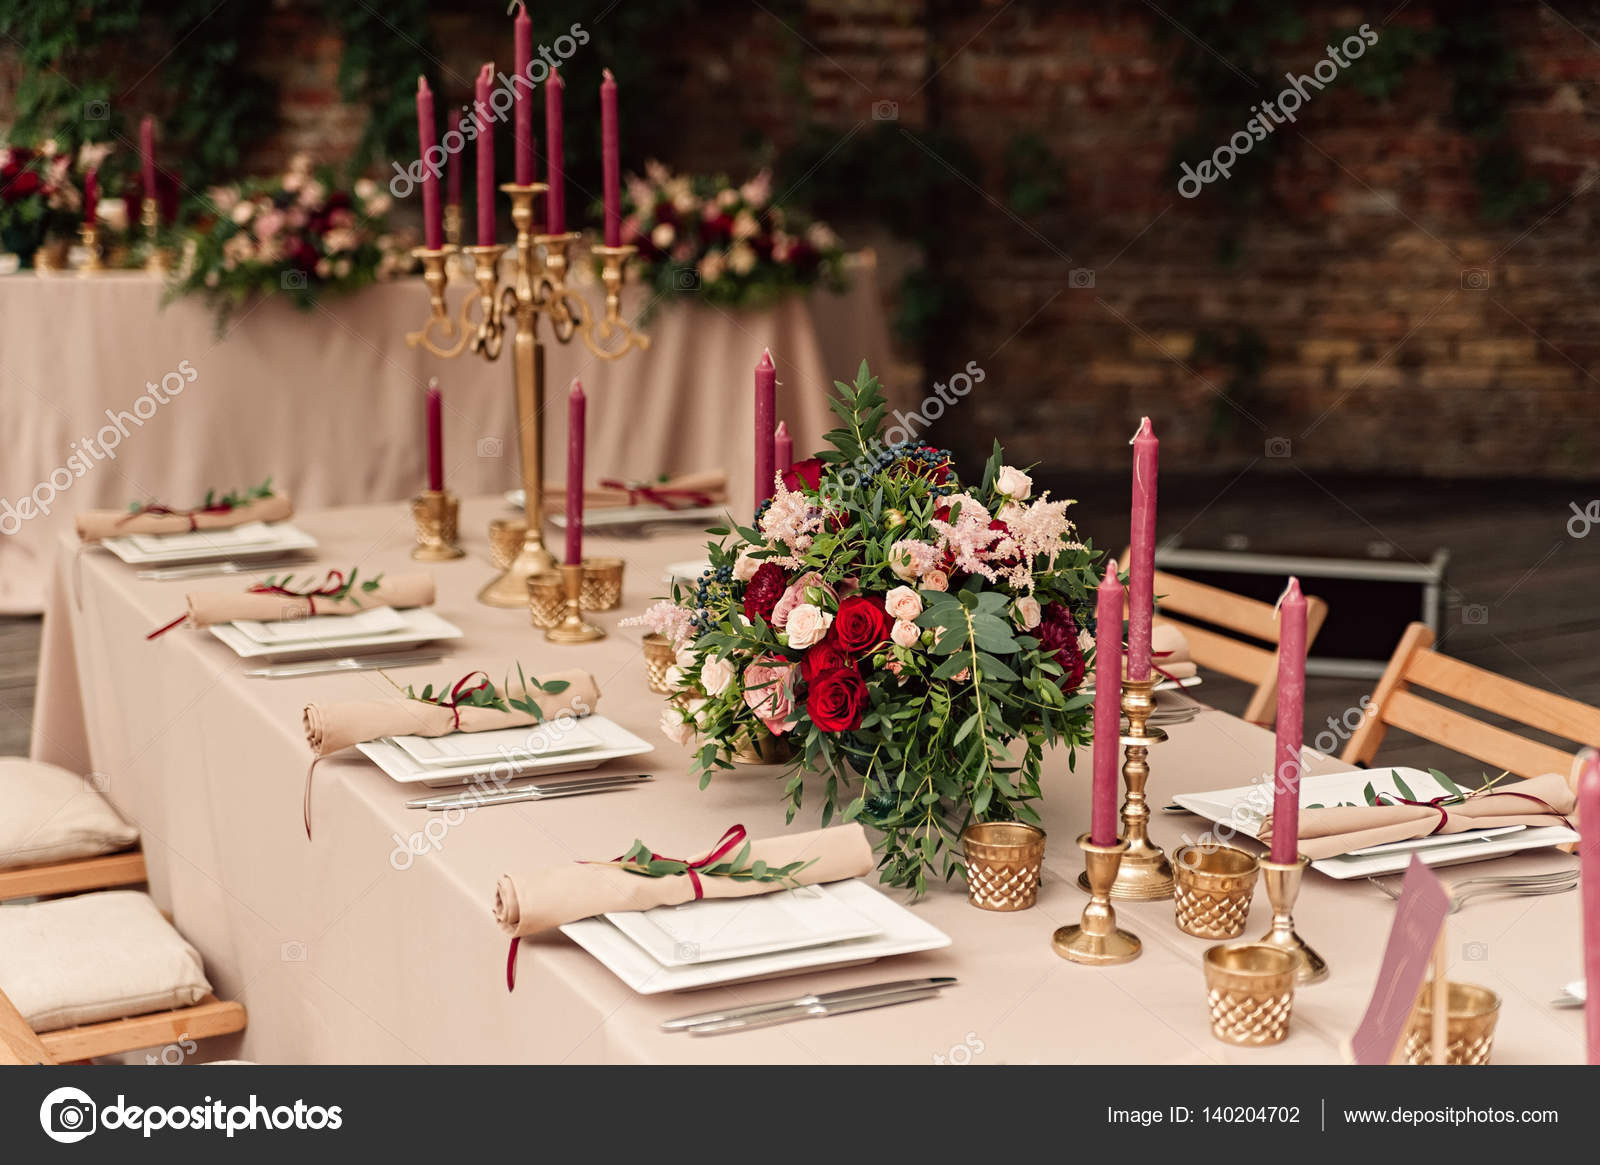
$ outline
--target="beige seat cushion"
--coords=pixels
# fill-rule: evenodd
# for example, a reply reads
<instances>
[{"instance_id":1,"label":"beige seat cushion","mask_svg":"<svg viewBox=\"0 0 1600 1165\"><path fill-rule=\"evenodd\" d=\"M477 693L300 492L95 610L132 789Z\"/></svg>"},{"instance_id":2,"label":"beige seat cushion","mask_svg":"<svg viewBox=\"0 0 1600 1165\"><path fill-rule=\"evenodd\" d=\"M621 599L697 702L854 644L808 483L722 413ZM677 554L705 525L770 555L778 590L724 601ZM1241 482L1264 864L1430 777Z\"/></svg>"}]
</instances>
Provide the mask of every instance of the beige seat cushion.
<instances>
[{"instance_id":1,"label":"beige seat cushion","mask_svg":"<svg viewBox=\"0 0 1600 1165\"><path fill-rule=\"evenodd\" d=\"M83 777L56 766L19 757L0 757L0 869L44 864L104 854L129 847L138 841L138 830L121 819L113 808Z\"/></svg>"},{"instance_id":2,"label":"beige seat cushion","mask_svg":"<svg viewBox=\"0 0 1600 1165\"><path fill-rule=\"evenodd\" d=\"M199 955L162 916L149 896L138 891L104 891L33 904L0 906L0 987L36 1033L193 1005L211 991Z\"/></svg>"}]
</instances>

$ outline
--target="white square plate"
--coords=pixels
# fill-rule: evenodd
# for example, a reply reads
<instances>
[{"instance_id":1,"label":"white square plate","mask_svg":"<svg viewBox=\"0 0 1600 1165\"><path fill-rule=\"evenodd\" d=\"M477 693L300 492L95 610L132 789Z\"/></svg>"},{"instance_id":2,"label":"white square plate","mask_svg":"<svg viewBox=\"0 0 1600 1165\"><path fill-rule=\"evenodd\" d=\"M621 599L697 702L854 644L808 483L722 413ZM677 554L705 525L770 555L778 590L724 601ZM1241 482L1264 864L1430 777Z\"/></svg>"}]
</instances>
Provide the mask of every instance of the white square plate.
<instances>
[{"instance_id":1,"label":"white square plate","mask_svg":"<svg viewBox=\"0 0 1600 1165\"><path fill-rule=\"evenodd\" d=\"M481 762L450 766L420 765L390 739L359 743L356 747L393 780L403 784L421 784L431 787L459 785L487 777L510 774L522 776L582 771L594 768L607 761L653 752L653 745L605 717L592 714L581 722L600 740L597 748L546 756L526 754L526 740L541 730L538 724L511 731L523 734L522 747L496 759L492 766Z\"/></svg>"},{"instance_id":2,"label":"white square plate","mask_svg":"<svg viewBox=\"0 0 1600 1165\"><path fill-rule=\"evenodd\" d=\"M881 936L882 928L836 898L825 885L810 885L740 898L707 899L642 911L607 913L604 917L664 966L678 967Z\"/></svg>"},{"instance_id":3,"label":"white square plate","mask_svg":"<svg viewBox=\"0 0 1600 1165\"><path fill-rule=\"evenodd\" d=\"M563 925L561 931L584 948L636 992L648 995L792 975L811 970L861 964L896 955L946 948L952 943L950 937L866 882L858 879L828 884L832 896L882 929L879 936L787 951L674 967L661 966L650 954L602 916Z\"/></svg>"},{"instance_id":4,"label":"white square plate","mask_svg":"<svg viewBox=\"0 0 1600 1165\"><path fill-rule=\"evenodd\" d=\"M1512 826L1408 839L1313 862L1312 868L1340 880L1404 872L1414 852L1429 866L1465 863L1576 840L1578 834L1562 826L1533 827ZM1404 796L1392 775L1397 772L1417 799L1425 801L1451 792L1433 776L1419 769L1392 766L1302 777L1300 792L1302 808L1339 804L1364 805L1364 787L1370 782L1376 792ZM1265 778L1256 784L1211 792L1178 795L1173 800L1185 809L1257 840L1271 805L1271 785Z\"/></svg>"},{"instance_id":5,"label":"white square plate","mask_svg":"<svg viewBox=\"0 0 1600 1165\"><path fill-rule=\"evenodd\" d=\"M227 530L199 531L168 535L133 535L102 540L101 545L128 564L139 566L173 565L227 558L255 557L313 550L317 545L316 539L288 522L270 524L250 523ZM253 527L265 533L259 536L252 534L241 537L238 531L249 531Z\"/></svg>"},{"instance_id":6,"label":"white square plate","mask_svg":"<svg viewBox=\"0 0 1600 1165\"><path fill-rule=\"evenodd\" d=\"M437 738L402 736L391 738L411 759L422 765L458 767L465 764L496 762L522 753L533 759L602 747L601 739L578 719L562 728L536 733L526 726L479 733L459 733Z\"/></svg>"},{"instance_id":7,"label":"white square plate","mask_svg":"<svg viewBox=\"0 0 1600 1165\"><path fill-rule=\"evenodd\" d=\"M387 634L407 628L405 617L393 608L379 607L349 615L324 615L274 622L235 620L233 626L252 641L262 644L314 644L323 640Z\"/></svg>"},{"instance_id":8,"label":"white square plate","mask_svg":"<svg viewBox=\"0 0 1600 1165\"><path fill-rule=\"evenodd\" d=\"M265 658L283 661L323 657L333 653L344 655L404 648L435 640L460 638L464 634L460 628L442 618L429 607L395 611L404 624L393 631L380 634L360 634L321 638L311 642L302 641L265 643L257 642L231 623L213 625L207 629L243 659ZM333 616L329 618L347 623L358 616Z\"/></svg>"}]
</instances>

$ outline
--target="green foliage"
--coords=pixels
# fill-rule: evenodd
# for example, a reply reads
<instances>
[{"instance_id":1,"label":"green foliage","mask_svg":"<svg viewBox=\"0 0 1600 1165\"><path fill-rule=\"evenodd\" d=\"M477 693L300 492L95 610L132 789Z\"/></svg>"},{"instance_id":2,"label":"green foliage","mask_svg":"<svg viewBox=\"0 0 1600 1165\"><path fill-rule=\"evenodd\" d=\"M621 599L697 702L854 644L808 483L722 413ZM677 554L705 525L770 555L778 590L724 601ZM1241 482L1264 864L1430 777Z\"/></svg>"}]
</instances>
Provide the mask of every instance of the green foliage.
<instances>
[{"instance_id":1,"label":"green foliage","mask_svg":"<svg viewBox=\"0 0 1600 1165\"><path fill-rule=\"evenodd\" d=\"M1007 145L1003 161L1006 201L1015 212L1024 217L1034 217L1059 206L1066 189L1062 163L1055 157L1042 137L1032 132L1015 135Z\"/></svg>"},{"instance_id":2,"label":"green foliage","mask_svg":"<svg viewBox=\"0 0 1600 1165\"><path fill-rule=\"evenodd\" d=\"M349 164L351 173L359 173L380 160L412 158L418 149L415 106L416 78L420 72L434 73L428 66L439 59L439 50L431 29L428 0L388 0L380 6L341 0L328 0L323 9L328 20L339 33L344 43L338 74L339 91L344 102L367 109L370 116ZM442 102L440 117L441 132L451 105Z\"/></svg>"},{"instance_id":3,"label":"green foliage","mask_svg":"<svg viewBox=\"0 0 1600 1165\"><path fill-rule=\"evenodd\" d=\"M537 692L555 696L570 686L570 682L565 680L544 682L526 676L522 666L517 664L518 685L513 689L507 676L498 688L483 672L471 673L452 684L441 684L436 690L432 684L425 685L420 694L408 685L403 691L407 698L448 708L485 708L504 712L519 711L541 722L545 716L532 694ZM468 686L468 682L480 676L481 680Z\"/></svg>"},{"instance_id":4,"label":"green foliage","mask_svg":"<svg viewBox=\"0 0 1600 1165\"><path fill-rule=\"evenodd\" d=\"M798 874L815 863L818 859L806 861L797 860L781 866L770 866L763 860L750 861L751 845L747 840L732 859L696 869L700 876L721 877L737 882L774 883L792 887L800 884L795 880ZM631 874L655 878L686 875L689 871L689 862L683 860L660 858L641 840L636 840L623 857L612 864Z\"/></svg>"}]
</instances>

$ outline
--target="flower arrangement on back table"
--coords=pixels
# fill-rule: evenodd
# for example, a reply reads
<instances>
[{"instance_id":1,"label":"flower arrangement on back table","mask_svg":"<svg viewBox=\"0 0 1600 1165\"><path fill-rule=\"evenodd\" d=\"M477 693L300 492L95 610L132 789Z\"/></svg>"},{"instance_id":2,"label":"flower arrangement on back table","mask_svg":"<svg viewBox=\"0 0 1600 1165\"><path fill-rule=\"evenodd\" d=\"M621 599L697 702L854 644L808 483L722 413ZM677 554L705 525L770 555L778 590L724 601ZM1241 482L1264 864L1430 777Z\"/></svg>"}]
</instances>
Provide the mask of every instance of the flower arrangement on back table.
<instances>
[{"instance_id":1,"label":"flower arrangement on back table","mask_svg":"<svg viewBox=\"0 0 1600 1165\"><path fill-rule=\"evenodd\" d=\"M337 188L330 171L314 169L306 155L297 155L286 173L273 179L256 179L208 191L208 202L215 212L186 235L184 256L170 294L202 296L213 306L221 328L233 311L254 295L284 292L302 309L309 309L324 291L346 292L413 269L409 240L387 232L384 220L392 200L370 179L357 180L352 191Z\"/></svg>"},{"instance_id":2,"label":"flower arrangement on back table","mask_svg":"<svg viewBox=\"0 0 1600 1165\"><path fill-rule=\"evenodd\" d=\"M49 138L36 149L18 145L0 145L0 244L19 255L26 266L47 238L75 240L83 212L82 171L97 166L107 152L105 146L85 145L79 152L62 151L54 140Z\"/></svg>"},{"instance_id":3,"label":"flower arrangement on back table","mask_svg":"<svg viewBox=\"0 0 1600 1165\"><path fill-rule=\"evenodd\" d=\"M854 385L836 382L841 427L828 434L828 450L780 475L775 496L759 510L754 529L712 529L711 566L692 590L680 588L634 621L670 637L678 649L672 701L663 715L663 731L681 743L698 738L694 764L703 788L740 745L776 737L794 748L785 786L791 820L802 806L807 773L823 774L822 821L859 819L881 831L882 880L922 892L931 870L949 877L961 866L952 844L972 820L1035 821L1042 751L1050 743L1074 748L1089 739L1091 700L1079 692L1093 644L1085 623L1092 607L1097 553L1077 539L1066 501L1033 496L1029 475L1004 463L998 444L975 488L958 480L948 453L915 443L885 446L880 436L886 404L864 361Z\"/></svg>"},{"instance_id":4,"label":"flower arrangement on back table","mask_svg":"<svg viewBox=\"0 0 1600 1165\"><path fill-rule=\"evenodd\" d=\"M696 177L674 174L658 162L650 162L643 177L628 177L621 242L639 246L639 274L662 295L695 293L719 305L744 308L766 306L789 292L806 290L819 283L843 290L843 250L833 230L771 201L771 175L765 171L737 187L724 176Z\"/></svg>"}]
</instances>

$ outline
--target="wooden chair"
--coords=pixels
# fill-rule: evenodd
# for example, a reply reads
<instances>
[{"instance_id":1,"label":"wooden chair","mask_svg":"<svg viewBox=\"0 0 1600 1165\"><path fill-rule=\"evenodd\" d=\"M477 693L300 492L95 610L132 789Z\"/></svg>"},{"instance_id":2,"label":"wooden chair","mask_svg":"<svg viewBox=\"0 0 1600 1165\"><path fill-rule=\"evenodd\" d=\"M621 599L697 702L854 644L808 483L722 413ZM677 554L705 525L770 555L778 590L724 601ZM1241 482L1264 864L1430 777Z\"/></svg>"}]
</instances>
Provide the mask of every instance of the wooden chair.
<instances>
[{"instance_id":1,"label":"wooden chair","mask_svg":"<svg viewBox=\"0 0 1600 1165\"><path fill-rule=\"evenodd\" d=\"M1413 688L1422 688L1478 709L1485 709L1560 738L1582 744L1600 746L1600 709L1520 683L1434 651L1435 632L1422 623L1410 624L1371 697L1368 713L1343 750L1341 759L1364 767L1374 758L1388 728L1392 726L1526 779L1550 772L1570 774L1576 755L1490 724L1417 694Z\"/></svg>"},{"instance_id":2,"label":"wooden chair","mask_svg":"<svg viewBox=\"0 0 1600 1165\"><path fill-rule=\"evenodd\" d=\"M1279 628L1274 605L1156 570L1153 581L1158 604L1157 621L1180 627L1188 643L1192 659L1198 665L1256 685L1242 718L1253 723L1270 723L1276 712ZM1313 645L1327 615L1327 603L1319 597L1306 596L1307 617L1306 638L1307 651ZM1273 645L1274 651L1190 623L1189 618ZM1129 554L1125 549L1120 563L1126 566Z\"/></svg>"},{"instance_id":3,"label":"wooden chair","mask_svg":"<svg viewBox=\"0 0 1600 1165\"><path fill-rule=\"evenodd\" d=\"M209 993L193 1006L35 1034L0 989L0 1063L70 1063L147 1048L235 1033L245 1029L248 1017L242 1003L219 1000ZM146 875L142 853L135 851L0 872L0 902L22 898L52 896L144 884Z\"/></svg>"}]
</instances>

